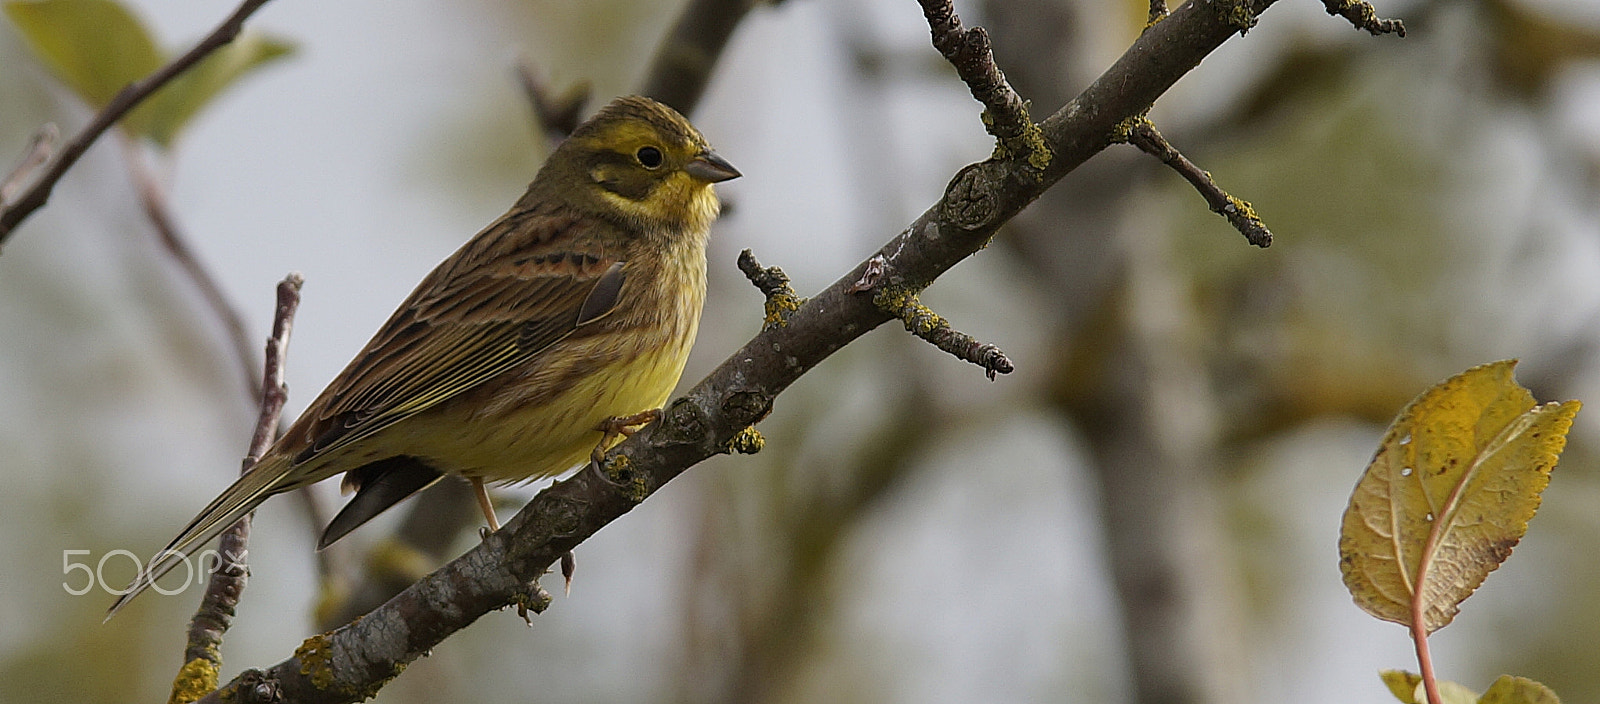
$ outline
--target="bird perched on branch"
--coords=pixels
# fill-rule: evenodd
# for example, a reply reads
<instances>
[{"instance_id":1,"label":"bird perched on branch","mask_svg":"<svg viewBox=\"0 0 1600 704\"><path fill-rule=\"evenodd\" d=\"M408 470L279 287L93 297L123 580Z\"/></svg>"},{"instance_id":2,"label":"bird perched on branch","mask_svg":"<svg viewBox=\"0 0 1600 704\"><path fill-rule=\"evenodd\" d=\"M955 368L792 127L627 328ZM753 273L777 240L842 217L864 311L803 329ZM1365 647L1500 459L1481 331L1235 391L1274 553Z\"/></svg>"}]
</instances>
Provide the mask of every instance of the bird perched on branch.
<instances>
[{"instance_id":1,"label":"bird perched on branch","mask_svg":"<svg viewBox=\"0 0 1600 704\"><path fill-rule=\"evenodd\" d=\"M108 611L108 618L166 572L270 497L344 473L343 486L356 494L326 528L319 550L406 497L453 472L471 480L491 530L499 529L484 483L515 482L562 474L654 418L677 383L696 334L705 290L705 243L720 206L713 185L741 174L713 152L701 134L676 111L645 97L624 97L611 102L555 149L517 204L430 272L361 351L258 462L205 508L152 560Z\"/></svg>"}]
</instances>

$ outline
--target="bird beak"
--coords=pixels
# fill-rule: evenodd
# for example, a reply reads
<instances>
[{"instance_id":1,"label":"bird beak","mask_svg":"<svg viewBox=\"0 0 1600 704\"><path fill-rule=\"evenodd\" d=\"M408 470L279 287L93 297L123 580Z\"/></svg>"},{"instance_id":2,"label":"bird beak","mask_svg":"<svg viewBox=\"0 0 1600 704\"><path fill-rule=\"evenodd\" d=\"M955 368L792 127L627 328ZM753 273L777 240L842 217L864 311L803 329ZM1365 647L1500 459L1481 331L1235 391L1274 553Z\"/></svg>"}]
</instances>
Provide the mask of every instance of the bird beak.
<instances>
[{"instance_id":1,"label":"bird beak","mask_svg":"<svg viewBox=\"0 0 1600 704\"><path fill-rule=\"evenodd\" d=\"M699 154L684 166L684 170L694 178L709 183L716 183L736 178L742 176L740 172L728 162L713 152L708 150Z\"/></svg>"}]
</instances>

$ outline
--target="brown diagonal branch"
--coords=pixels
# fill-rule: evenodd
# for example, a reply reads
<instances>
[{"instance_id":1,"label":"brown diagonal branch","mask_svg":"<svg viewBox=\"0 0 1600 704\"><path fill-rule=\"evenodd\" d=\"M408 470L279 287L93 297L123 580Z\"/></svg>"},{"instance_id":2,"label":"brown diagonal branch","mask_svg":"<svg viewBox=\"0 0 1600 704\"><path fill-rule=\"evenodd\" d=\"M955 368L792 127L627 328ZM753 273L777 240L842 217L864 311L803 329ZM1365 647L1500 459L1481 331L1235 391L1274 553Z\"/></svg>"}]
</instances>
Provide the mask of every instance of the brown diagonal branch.
<instances>
[{"instance_id":1,"label":"brown diagonal branch","mask_svg":"<svg viewBox=\"0 0 1600 704\"><path fill-rule=\"evenodd\" d=\"M78 133L66 143L46 170L17 201L0 209L0 246L4 243L23 220L47 202L54 186L98 138L115 123L145 99L212 53L233 40L239 33L245 20L269 0L244 0L233 13L191 49L147 77L125 87Z\"/></svg>"},{"instance_id":2,"label":"brown diagonal branch","mask_svg":"<svg viewBox=\"0 0 1600 704\"><path fill-rule=\"evenodd\" d=\"M223 636L230 626L240 597L248 579L247 552L251 516L247 514L224 532L219 539L217 560L198 610L190 622L183 666L174 682L169 704L187 704L216 688L222 663L220 651ZM266 344L264 371L260 394L260 411L247 454L242 463L241 474L249 471L274 440L280 415L287 399L287 388L284 382L285 357L293 318L300 300L301 275L292 273L277 285L273 330Z\"/></svg>"},{"instance_id":3,"label":"brown diagonal branch","mask_svg":"<svg viewBox=\"0 0 1600 704\"><path fill-rule=\"evenodd\" d=\"M1130 121L1127 128L1126 141L1170 167L1192 185L1206 201L1212 211L1223 216L1253 245L1264 248L1272 244L1272 234L1248 202L1227 193L1216 184L1209 173L1197 166L1169 143L1146 117L1140 116Z\"/></svg>"},{"instance_id":4,"label":"brown diagonal branch","mask_svg":"<svg viewBox=\"0 0 1600 704\"><path fill-rule=\"evenodd\" d=\"M783 390L838 349L892 318L866 297L850 292L868 270L864 261L794 312L784 325L765 329L667 409L662 418L607 453L608 472L584 471L541 492L500 531L355 622L305 641L293 656L262 672L250 671L203 701L250 701L263 683L290 702L354 702L370 696L408 664L481 616L527 597L531 585L555 560L692 465L722 451L733 437L765 414ZM994 158L959 171L942 199L879 250L880 284L920 288L984 246L999 227L1061 177L1110 144L1117 124L1147 111L1154 100L1240 28L1211 3L1190 2L1147 30L1098 80L1039 126L1054 157L1043 171L1017 158ZM1254 15L1276 0L1246 0L1245 10Z\"/></svg>"}]
</instances>

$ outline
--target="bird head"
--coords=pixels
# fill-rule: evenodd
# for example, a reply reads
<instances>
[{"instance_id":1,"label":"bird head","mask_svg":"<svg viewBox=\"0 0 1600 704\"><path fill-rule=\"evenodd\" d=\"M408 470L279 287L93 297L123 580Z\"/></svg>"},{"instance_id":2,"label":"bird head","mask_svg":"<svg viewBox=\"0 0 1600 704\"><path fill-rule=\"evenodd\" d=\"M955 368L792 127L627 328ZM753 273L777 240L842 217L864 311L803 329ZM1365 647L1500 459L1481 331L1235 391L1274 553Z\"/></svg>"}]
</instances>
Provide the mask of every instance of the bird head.
<instances>
[{"instance_id":1,"label":"bird head","mask_svg":"<svg viewBox=\"0 0 1600 704\"><path fill-rule=\"evenodd\" d=\"M535 182L552 181L586 209L637 232L704 232L721 209L712 185L741 176L738 170L711 150L704 137L678 112L647 97L631 96L616 99L575 130L552 154Z\"/></svg>"}]
</instances>

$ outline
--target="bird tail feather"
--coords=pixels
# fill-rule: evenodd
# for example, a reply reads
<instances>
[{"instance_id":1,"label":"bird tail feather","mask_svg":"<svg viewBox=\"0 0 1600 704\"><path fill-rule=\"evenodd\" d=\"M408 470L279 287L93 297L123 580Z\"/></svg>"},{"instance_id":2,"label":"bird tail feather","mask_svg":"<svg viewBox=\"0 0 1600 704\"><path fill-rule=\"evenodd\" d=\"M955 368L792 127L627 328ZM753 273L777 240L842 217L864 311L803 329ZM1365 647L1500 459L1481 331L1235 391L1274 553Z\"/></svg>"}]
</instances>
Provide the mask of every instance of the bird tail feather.
<instances>
[{"instance_id":1,"label":"bird tail feather","mask_svg":"<svg viewBox=\"0 0 1600 704\"><path fill-rule=\"evenodd\" d=\"M202 510L179 534L161 550L156 553L107 611L107 621L134 598L153 585L155 581L184 561L197 549L225 531L271 496L295 487L284 480L285 473L280 466L287 459L256 465ZM228 556L241 560L244 556Z\"/></svg>"}]
</instances>

